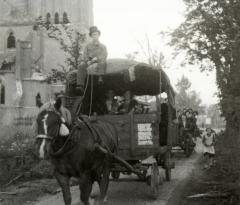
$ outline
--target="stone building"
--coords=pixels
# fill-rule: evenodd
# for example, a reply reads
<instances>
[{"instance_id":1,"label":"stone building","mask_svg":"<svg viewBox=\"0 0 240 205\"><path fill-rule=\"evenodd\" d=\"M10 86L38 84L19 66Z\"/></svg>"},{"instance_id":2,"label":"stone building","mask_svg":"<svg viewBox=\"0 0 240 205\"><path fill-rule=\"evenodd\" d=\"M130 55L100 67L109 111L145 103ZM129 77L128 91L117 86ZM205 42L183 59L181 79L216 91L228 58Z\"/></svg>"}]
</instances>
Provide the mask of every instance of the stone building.
<instances>
[{"instance_id":1,"label":"stone building","mask_svg":"<svg viewBox=\"0 0 240 205\"><path fill-rule=\"evenodd\" d=\"M40 96L43 103L50 99L56 90L62 89L62 85L52 85L48 84L42 80L41 76L32 78L36 69L43 75L51 71L51 69L58 69L60 65L64 65L65 54L59 49L59 43L53 40L48 38L45 32L41 30L34 30L33 27L37 19L40 18L44 21L54 24L68 24L80 29L82 33L87 33L89 26L93 25L93 4L92 0L0 0L0 116L0 124L8 124L13 122L17 118L23 119L36 112L36 96Z\"/></svg>"}]
</instances>

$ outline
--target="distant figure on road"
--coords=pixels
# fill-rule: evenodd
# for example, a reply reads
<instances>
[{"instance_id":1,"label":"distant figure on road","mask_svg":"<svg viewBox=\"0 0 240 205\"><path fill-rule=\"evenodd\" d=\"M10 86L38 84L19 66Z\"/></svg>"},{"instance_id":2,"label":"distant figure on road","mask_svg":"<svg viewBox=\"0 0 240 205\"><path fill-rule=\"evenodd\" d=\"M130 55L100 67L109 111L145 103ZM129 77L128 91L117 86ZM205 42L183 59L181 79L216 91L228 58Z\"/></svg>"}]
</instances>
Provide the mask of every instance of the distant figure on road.
<instances>
[{"instance_id":1,"label":"distant figure on road","mask_svg":"<svg viewBox=\"0 0 240 205\"><path fill-rule=\"evenodd\" d=\"M206 169L210 168L213 164L213 159L215 155L215 148L214 148L216 141L216 136L215 132L213 132L211 128L206 128L206 130L203 134L202 138L202 142L204 147L203 148L204 157L206 158L206 162L204 166L205 170Z\"/></svg>"}]
</instances>

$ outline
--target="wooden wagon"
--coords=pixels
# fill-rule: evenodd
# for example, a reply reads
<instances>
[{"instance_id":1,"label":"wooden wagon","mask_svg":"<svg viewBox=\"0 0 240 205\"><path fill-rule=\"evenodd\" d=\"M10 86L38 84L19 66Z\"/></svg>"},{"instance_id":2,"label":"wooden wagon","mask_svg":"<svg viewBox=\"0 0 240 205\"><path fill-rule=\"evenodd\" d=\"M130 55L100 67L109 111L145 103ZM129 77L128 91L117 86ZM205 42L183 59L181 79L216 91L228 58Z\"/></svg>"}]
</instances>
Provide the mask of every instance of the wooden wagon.
<instances>
[{"instance_id":1,"label":"wooden wagon","mask_svg":"<svg viewBox=\"0 0 240 205\"><path fill-rule=\"evenodd\" d=\"M151 188L154 197L158 196L158 190L161 180L159 170L159 166L165 169L166 180L170 182L171 176L171 169L175 166L171 158L172 140L172 135L176 134L172 121L174 118L174 92L167 76L165 72L159 68L155 68L147 64L121 59L113 59L108 61L107 72L102 78L99 83L99 76L89 76L86 82L86 88L84 96L76 98L74 92L74 83L68 86L68 91L69 95L66 102L66 106L72 110L73 114L80 112L96 120L101 120L109 122L116 128L118 135L117 139L118 155L128 166L124 166L115 161L111 164L111 175L116 181L119 177L120 173L125 174L137 173L140 180L146 181ZM96 104L102 102L102 98L108 90L113 90L117 96L122 96L125 91L129 90L135 96L148 99L148 107L141 112L119 113L110 114L102 113L97 109L102 106L96 106ZM161 95L164 91L167 95L167 101L164 106L161 103ZM162 107L165 107L163 112Z\"/></svg>"}]
</instances>

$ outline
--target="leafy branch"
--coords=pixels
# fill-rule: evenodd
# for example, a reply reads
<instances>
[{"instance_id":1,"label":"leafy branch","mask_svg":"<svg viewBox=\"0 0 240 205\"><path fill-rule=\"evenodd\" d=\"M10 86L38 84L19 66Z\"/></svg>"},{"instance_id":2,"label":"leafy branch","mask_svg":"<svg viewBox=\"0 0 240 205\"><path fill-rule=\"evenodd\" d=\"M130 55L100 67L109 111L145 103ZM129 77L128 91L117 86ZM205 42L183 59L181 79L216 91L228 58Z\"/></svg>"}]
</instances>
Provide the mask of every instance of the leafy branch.
<instances>
[{"instance_id":1,"label":"leafy branch","mask_svg":"<svg viewBox=\"0 0 240 205\"><path fill-rule=\"evenodd\" d=\"M86 42L87 38L86 34L82 31L80 31L73 27L73 25L69 23L65 24L53 24L49 22L44 22L40 16L36 21L36 22L34 26L34 30L39 30L42 32L46 33L49 38L59 42L60 49L64 52L66 57L65 62L67 67L63 66L64 65L59 65L62 69L62 71L58 71L58 69L53 68L49 78L50 81L61 80L66 80L65 78L68 71L78 69L80 63L83 57L83 49L84 45Z\"/></svg>"}]
</instances>

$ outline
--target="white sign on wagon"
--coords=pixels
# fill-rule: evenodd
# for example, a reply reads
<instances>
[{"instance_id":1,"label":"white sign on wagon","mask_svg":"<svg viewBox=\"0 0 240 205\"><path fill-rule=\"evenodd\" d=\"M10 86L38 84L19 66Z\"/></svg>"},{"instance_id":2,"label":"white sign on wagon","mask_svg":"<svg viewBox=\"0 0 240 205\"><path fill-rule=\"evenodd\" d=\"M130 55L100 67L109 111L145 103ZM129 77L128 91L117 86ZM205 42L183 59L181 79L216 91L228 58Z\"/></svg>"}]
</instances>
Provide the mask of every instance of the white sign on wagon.
<instances>
[{"instance_id":1,"label":"white sign on wagon","mask_svg":"<svg viewBox=\"0 0 240 205\"><path fill-rule=\"evenodd\" d=\"M138 145L153 145L152 136L152 127L151 123L141 123L143 124L139 124L137 125L138 135Z\"/></svg>"}]
</instances>

